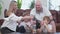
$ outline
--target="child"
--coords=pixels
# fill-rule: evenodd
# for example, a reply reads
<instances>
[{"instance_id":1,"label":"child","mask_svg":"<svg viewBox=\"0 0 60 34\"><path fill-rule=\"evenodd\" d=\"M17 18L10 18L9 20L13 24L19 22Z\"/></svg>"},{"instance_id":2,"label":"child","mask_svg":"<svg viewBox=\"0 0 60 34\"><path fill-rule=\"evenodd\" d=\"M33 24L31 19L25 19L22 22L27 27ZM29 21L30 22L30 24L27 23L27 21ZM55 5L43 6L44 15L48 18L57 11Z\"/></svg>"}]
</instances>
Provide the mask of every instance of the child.
<instances>
[{"instance_id":1,"label":"child","mask_svg":"<svg viewBox=\"0 0 60 34\"><path fill-rule=\"evenodd\" d=\"M26 31L22 31L23 29L20 28L21 31L20 31L20 33L31 32L33 29L31 28L31 19L24 19L24 20L22 20L22 22L18 26L21 27L22 26L24 27L24 30L26 30ZM25 16L30 16L30 14L28 12L26 12L23 15L24 18ZM22 31L22 32L21 32Z\"/></svg>"},{"instance_id":2,"label":"child","mask_svg":"<svg viewBox=\"0 0 60 34\"><path fill-rule=\"evenodd\" d=\"M45 32L52 32L52 25L50 23L51 21L49 17L47 16L46 15L43 19L43 23L42 27L43 27L42 31Z\"/></svg>"}]
</instances>

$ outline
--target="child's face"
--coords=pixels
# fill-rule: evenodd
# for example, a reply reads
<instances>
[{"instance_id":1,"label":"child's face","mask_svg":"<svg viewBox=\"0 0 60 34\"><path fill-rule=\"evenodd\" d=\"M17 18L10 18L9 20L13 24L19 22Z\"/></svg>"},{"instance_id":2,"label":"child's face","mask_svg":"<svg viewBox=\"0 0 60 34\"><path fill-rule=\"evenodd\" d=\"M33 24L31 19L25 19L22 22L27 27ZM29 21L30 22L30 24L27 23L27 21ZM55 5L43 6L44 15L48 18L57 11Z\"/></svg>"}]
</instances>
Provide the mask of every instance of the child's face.
<instances>
[{"instance_id":1,"label":"child's face","mask_svg":"<svg viewBox=\"0 0 60 34\"><path fill-rule=\"evenodd\" d=\"M25 22L28 22L32 19L24 19ZM26 14L25 16L30 16L30 14Z\"/></svg>"},{"instance_id":2,"label":"child's face","mask_svg":"<svg viewBox=\"0 0 60 34\"><path fill-rule=\"evenodd\" d=\"M50 22L46 19L45 18L44 23L48 24Z\"/></svg>"},{"instance_id":3,"label":"child's face","mask_svg":"<svg viewBox=\"0 0 60 34\"><path fill-rule=\"evenodd\" d=\"M33 24L36 24L36 21L32 21Z\"/></svg>"},{"instance_id":4,"label":"child's face","mask_svg":"<svg viewBox=\"0 0 60 34\"><path fill-rule=\"evenodd\" d=\"M29 22L31 20L29 19L24 19L25 22Z\"/></svg>"}]
</instances>

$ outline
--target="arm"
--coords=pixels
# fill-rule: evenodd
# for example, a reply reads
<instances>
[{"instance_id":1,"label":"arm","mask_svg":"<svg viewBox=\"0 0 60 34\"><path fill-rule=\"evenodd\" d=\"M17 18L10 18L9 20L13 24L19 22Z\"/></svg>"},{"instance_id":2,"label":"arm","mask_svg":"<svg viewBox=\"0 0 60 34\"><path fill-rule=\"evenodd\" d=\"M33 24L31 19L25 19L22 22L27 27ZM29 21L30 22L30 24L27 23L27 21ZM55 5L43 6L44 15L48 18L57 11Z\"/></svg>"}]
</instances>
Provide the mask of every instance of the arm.
<instances>
[{"instance_id":1,"label":"arm","mask_svg":"<svg viewBox=\"0 0 60 34\"><path fill-rule=\"evenodd\" d=\"M26 24L27 26L31 31L33 33L34 30L31 26L30 24L30 26Z\"/></svg>"},{"instance_id":2,"label":"arm","mask_svg":"<svg viewBox=\"0 0 60 34\"><path fill-rule=\"evenodd\" d=\"M53 26L49 25L44 24L44 25L46 28L48 32L52 32L52 27Z\"/></svg>"},{"instance_id":3,"label":"arm","mask_svg":"<svg viewBox=\"0 0 60 34\"><path fill-rule=\"evenodd\" d=\"M43 6L43 10L45 14L45 16L49 16L52 21L53 19L51 12L50 12L48 8L47 10L47 8Z\"/></svg>"},{"instance_id":4,"label":"arm","mask_svg":"<svg viewBox=\"0 0 60 34\"><path fill-rule=\"evenodd\" d=\"M9 21L9 19L7 18L2 18L6 21Z\"/></svg>"},{"instance_id":5,"label":"arm","mask_svg":"<svg viewBox=\"0 0 60 34\"><path fill-rule=\"evenodd\" d=\"M14 21L18 21L22 19L24 17L20 16L21 17L16 16L14 13L10 13L12 14L7 18L10 20Z\"/></svg>"},{"instance_id":6,"label":"arm","mask_svg":"<svg viewBox=\"0 0 60 34\"><path fill-rule=\"evenodd\" d=\"M52 32L56 32L56 26L54 21L53 20L50 24L52 25Z\"/></svg>"},{"instance_id":7,"label":"arm","mask_svg":"<svg viewBox=\"0 0 60 34\"><path fill-rule=\"evenodd\" d=\"M7 10L7 14L9 12L9 14L6 15L10 17L4 18L2 18L6 21L9 21L9 18L13 16L11 12L8 11Z\"/></svg>"},{"instance_id":8,"label":"arm","mask_svg":"<svg viewBox=\"0 0 60 34\"><path fill-rule=\"evenodd\" d=\"M52 32L56 32L56 26L52 16L50 16L51 22L50 24L52 25Z\"/></svg>"},{"instance_id":9,"label":"arm","mask_svg":"<svg viewBox=\"0 0 60 34\"><path fill-rule=\"evenodd\" d=\"M33 19L33 16L26 16L22 18L22 20L27 19Z\"/></svg>"}]
</instances>

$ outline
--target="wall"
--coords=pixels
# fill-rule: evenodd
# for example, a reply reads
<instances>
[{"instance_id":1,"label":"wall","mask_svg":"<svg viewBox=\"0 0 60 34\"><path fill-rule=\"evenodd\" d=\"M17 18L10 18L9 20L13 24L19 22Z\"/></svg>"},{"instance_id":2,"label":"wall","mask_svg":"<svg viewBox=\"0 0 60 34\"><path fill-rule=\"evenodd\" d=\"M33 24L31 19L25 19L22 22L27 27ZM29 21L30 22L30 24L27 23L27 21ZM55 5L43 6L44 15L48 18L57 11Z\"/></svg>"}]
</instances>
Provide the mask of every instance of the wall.
<instances>
[{"instance_id":1,"label":"wall","mask_svg":"<svg viewBox=\"0 0 60 34\"><path fill-rule=\"evenodd\" d=\"M3 18L4 16L4 10L9 8L10 1L13 1L11 0L2 0L3 2L2 7L3 5L2 11L2 15L1 13L0 18ZM46 6L48 8L47 4L47 0L41 0L44 6Z\"/></svg>"},{"instance_id":2,"label":"wall","mask_svg":"<svg viewBox=\"0 0 60 34\"><path fill-rule=\"evenodd\" d=\"M0 3L2 3L2 11L0 16L0 19L4 18L4 10L9 8L9 5L11 0L0 0L0 1L2 1L2 2L0 2ZM3 2L3 3L2 3Z\"/></svg>"}]
</instances>

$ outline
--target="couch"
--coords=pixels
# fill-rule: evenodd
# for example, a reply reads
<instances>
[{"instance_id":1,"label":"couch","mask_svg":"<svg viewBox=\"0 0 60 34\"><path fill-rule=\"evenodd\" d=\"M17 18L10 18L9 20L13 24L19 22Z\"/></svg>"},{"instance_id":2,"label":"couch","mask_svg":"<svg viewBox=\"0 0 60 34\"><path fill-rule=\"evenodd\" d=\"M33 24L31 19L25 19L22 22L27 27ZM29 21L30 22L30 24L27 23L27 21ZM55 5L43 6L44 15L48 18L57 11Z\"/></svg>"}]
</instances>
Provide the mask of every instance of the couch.
<instances>
[{"instance_id":1,"label":"couch","mask_svg":"<svg viewBox=\"0 0 60 34\"><path fill-rule=\"evenodd\" d=\"M50 10L51 13L55 22L56 26L56 31L59 32L60 32L60 12L55 10ZM29 12L32 10L30 9L25 10L19 9L18 10L15 14L18 16L22 16L22 13L27 12L31 13ZM0 19L0 27L4 21L3 19ZM6 14L6 11L5 12ZM6 17L6 16L5 15L5 17Z\"/></svg>"}]
</instances>

